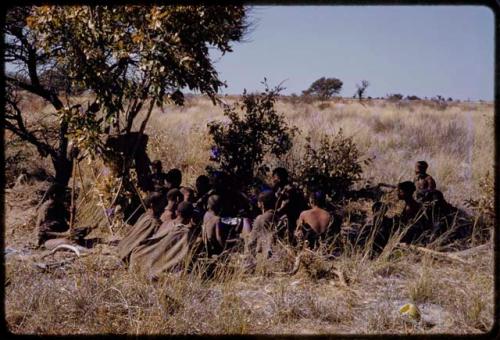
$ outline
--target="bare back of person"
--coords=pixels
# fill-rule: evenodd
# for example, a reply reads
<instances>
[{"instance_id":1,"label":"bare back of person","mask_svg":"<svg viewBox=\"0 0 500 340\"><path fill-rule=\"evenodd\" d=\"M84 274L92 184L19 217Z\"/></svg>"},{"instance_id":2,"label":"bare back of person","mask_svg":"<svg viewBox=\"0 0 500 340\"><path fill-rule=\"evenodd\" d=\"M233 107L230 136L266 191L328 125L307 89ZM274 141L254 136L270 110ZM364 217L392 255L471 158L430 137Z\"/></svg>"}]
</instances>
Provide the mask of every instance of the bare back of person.
<instances>
[{"instance_id":1,"label":"bare back of person","mask_svg":"<svg viewBox=\"0 0 500 340\"><path fill-rule=\"evenodd\" d=\"M313 207L313 208L302 212L299 218L298 224L306 224L319 235L324 234L327 230L331 222L331 214L327 211L321 208L317 207Z\"/></svg>"}]
</instances>

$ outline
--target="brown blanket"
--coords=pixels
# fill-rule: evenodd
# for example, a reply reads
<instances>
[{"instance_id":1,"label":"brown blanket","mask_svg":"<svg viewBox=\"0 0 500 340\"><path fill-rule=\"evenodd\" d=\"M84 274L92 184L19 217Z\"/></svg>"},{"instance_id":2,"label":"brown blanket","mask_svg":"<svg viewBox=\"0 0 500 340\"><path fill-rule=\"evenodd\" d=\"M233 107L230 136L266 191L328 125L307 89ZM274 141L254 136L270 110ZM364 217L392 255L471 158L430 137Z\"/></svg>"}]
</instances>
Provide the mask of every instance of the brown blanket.
<instances>
[{"instance_id":1,"label":"brown blanket","mask_svg":"<svg viewBox=\"0 0 500 340\"><path fill-rule=\"evenodd\" d=\"M118 254L120 258L125 261L127 260L132 252L140 243L153 235L161 224L161 221L155 217L151 211L148 211L142 215L134 225L132 229L121 241L118 245Z\"/></svg>"},{"instance_id":2,"label":"brown blanket","mask_svg":"<svg viewBox=\"0 0 500 340\"><path fill-rule=\"evenodd\" d=\"M134 249L130 257L130 270L138 270L150 278L154 278L163 272L173 269L182 264L189 254L191 242L193 238L193 228L179 223L174 225L170 228L164 229L156 234L152 237L144 241Z\"/></svg>"}]
</instances>

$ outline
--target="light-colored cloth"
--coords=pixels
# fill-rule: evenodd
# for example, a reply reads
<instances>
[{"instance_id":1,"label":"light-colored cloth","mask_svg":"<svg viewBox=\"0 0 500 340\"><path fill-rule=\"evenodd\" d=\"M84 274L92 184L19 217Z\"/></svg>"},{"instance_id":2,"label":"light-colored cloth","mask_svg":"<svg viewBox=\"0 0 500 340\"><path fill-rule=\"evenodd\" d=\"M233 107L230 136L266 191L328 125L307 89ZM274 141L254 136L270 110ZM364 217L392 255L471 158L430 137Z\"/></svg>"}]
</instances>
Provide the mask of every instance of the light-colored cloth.
<instances>
[{"instance_id":1,"label":"light-colored cloth","mask_svg":"<svg viewBox=\"0 0 500 340\"><path fill-rule=\"evenodd\" d=\"M143 241L152 236L156 232L162 222L154 216L152 211L147 211L141 216L130 231L122 240L118 245L118 254L121 260L127 260L134 249L136 247Z\"/></svg>"},{"instance_id":2,"label":"light-colored cloth","mask_svg":"<svg viewBox=\"0 0 500 340\"><path fill-rule=\"evenodd\" d=\"M271 247L275 233L275 228L274 224L277 222L278 218L274 210L268 210L262 214L257 217L254 222L252 230L249 235L245 239L245 252L251 254L255 256L257 253L261 253L266 254L271 250Z\"/></svg>"},{"instance_id":3,"label":"light-colored cloth","mask_svg":"<svg viewBox=\"0 0 500 340\"><path fill-rule=\"evenodd\" d=\"M163 229L152 237L145 240L133 250L130 259L130 270L136 270L144 274L150 278L158 277L161 273L172 270L183 264L184 261L188 260L187 256L190 254L191 245L194 238L194 230L190 225L186 225L172 221L172 227Z\"/></svg>"}]
</instances>

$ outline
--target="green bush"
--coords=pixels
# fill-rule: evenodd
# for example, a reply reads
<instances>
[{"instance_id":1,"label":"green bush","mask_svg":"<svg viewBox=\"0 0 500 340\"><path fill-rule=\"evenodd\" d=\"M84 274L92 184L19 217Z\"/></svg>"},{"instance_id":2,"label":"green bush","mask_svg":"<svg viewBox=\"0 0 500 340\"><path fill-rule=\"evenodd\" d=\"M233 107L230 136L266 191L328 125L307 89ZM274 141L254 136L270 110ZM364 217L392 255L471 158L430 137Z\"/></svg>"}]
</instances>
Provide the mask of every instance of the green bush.
<instances>
[{"instance_id":1,"label":"green bush","mask_svg":"<svg viewBox=\"0 0 500 340\"><path fill-rule=\"evenodd\" d=\"M344 197L354 182L360 179L362 173L362 169L359 150L351 137L345 137L341 128L335 136L322 135L317 148L312 145L310 137L306 137L306 142L304 155L299 163L294 175L303 189L310 190L322 189L326 193L332 198L340 199Z\"/></svg>"},{"instance_id":2,"label":"green bush","mask_svg":"<svg viewBox=\"0 0 500 340\"><path fill-rule=\"evenodd\" d=\"M244 92L241 101L232 106L225 106L224 115L229 119L229 123L221 122L210 122L209 127L209 133L213 140L211 151L211 160L217 164L215 167L209 166L208 171L221 170L234 175L244 184L248 184L254 177L265 174L269 169L262 164L265 156L269 154L279 157L285 154L292 146L292 139L296 132L296 128L288 125L283 114L276 112L274 105L279 93L282 88L278 87L270 89L266 86L265 91L259 94L248 94Z\"/></svg>"}]
</instances>

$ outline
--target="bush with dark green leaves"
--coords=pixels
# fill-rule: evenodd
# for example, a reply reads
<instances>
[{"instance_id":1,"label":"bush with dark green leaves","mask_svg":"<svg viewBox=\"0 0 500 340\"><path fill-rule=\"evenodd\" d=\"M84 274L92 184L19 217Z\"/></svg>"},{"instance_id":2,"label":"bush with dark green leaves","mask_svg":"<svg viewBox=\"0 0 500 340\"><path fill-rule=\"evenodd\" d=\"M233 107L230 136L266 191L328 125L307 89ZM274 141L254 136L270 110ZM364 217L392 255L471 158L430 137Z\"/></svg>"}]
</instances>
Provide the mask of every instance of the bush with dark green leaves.
<instances>
[{"instance_id":1,"label":"bush with dark green leaves","mask_svg":"<svg viewBox=\"0 0 500 340\"><path fill-rule=\"evenodd\" d=\"M294 175L302 188L308 191L322 189L330 198L340 199L346 196L350 188L355 182L361 178L362 170L362 165L361 155L356 145L351 137L345 137L341 128L335 136L323 135L320 140L316 148L312 143L310 137L306 137L305 153ZM371 160L366 160L363 162L368 162Z\"/></svg>"},{"instance_id":2,"label":"bush with dark green leaves","mask_svg":"<svg viewBox=\"0 0 500 340\"><path fill-rule=\"evenodd\" d=\"M249 184L254 177L263 175L270 170L263 163L265 155L283 156L292 146L292 140L297 128L289 126L285 119L284 115L276 111L274 105L281 89L280 86L270 90L266 85L265 92L254 94L243 93L242 100L233 106L225 106L224 115L229 119L228 123L218 121L209 123L209 133L213 140L211 151L211 159L217 165L208 167L207 171L221 170L237 177L241 184Z\"/></svg>"}]
</instances>

